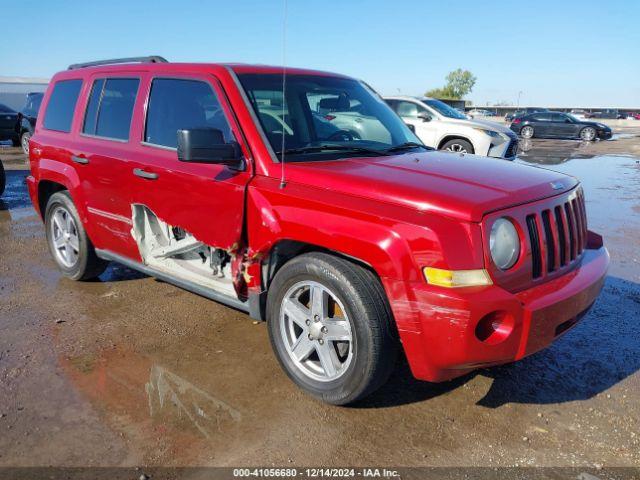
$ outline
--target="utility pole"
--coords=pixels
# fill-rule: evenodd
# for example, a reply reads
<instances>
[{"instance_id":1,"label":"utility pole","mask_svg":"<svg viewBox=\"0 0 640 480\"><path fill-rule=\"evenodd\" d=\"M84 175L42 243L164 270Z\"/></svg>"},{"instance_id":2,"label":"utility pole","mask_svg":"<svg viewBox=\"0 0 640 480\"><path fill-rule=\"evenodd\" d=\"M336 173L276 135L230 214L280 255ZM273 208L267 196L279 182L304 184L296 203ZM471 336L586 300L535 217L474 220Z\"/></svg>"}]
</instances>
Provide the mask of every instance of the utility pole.
<instances>
[{"instance_id":1,"label":"utility pole","mask_svg":"<svg viewBox=\"0 0 640 480\"><path fill-rule=\"evenodd\" d=\"M520 91L518 93L517 102L517 106L516 111L520 110L519 109L519 107L521 96L523 93L524 92Z\"/></svg>"}]
</instances>

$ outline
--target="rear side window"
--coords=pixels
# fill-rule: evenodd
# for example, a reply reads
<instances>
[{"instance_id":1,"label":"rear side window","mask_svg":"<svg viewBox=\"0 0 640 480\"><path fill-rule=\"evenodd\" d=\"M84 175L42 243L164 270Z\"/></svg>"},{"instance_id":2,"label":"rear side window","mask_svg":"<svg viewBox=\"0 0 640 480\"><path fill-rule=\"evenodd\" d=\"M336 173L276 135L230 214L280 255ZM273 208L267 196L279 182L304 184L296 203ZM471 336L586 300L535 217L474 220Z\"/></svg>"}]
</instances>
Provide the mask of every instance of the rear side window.
<instances>
[{"instance_id":1,"label":"rear side window","mask_svg":"<svg viewBox=\"0 0 640 480\"><path fill-rule=\"evenodd\" d=\"M94 82L86 112L83 127L83 133L113 139L128 140L134 105L139 85L139 79L125 78L113 78L109 79L99 79Z\"/></svg>"},{"instance_id":2,"label":"rear side window","mask_svg":"<svg viewBox=\"0 0 640 480\"><path fill-rule=\"evenodd\" d=\"M82 84L82 80L65 80L59 81L55 84L47 106L43 124L46 129L59 131L68 133L70 131L75 107Z\"/></svg>"},{"instance_id":3,"label":"rear side window","mask_svg":"<svg viewBox=\"0 0 640 480\"><path fill-rule=\"evenodd\" d=\"M209 84L199 80L171 79L153 79L149 100L144 140L147 143L174 148L177 148L177 131L181 129L200 128L213 128L221 131L226 143L235 140L223 110L215 93Z\"/></svg>"}]
</instances>

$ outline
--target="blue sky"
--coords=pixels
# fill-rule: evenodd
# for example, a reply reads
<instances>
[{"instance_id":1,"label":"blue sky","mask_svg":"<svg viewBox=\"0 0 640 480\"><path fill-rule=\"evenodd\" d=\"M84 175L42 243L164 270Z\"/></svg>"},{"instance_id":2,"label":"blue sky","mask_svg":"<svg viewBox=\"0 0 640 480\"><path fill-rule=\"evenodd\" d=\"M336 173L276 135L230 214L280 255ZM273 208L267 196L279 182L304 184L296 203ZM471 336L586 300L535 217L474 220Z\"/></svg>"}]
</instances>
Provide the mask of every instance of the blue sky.
<instances>
[{"instance_id":1,"label":"blue sky","mask_svg":"<svg viewBox=\"0 0 640 480\"><path fill-rule=\"evenodd\" d=\"M640 107L640 0L537 0L525 2L504 1L320 0L288 0L288 20L286 58L289 65L334 71L362 78L383 94L421 94L429 88L441 86L447 73L459 67L471 70L479 79L469 98L479 105L499 101L515 102L519 91L523 91L521 103L527 105ZM283 0L197 1L193 0L27 1L3 1L3 46L0 50L0 75L48 77L71 63L106 58L153 54L163 55L171 61L230 62L282 64Z\"/></svg>"}]
</instances>

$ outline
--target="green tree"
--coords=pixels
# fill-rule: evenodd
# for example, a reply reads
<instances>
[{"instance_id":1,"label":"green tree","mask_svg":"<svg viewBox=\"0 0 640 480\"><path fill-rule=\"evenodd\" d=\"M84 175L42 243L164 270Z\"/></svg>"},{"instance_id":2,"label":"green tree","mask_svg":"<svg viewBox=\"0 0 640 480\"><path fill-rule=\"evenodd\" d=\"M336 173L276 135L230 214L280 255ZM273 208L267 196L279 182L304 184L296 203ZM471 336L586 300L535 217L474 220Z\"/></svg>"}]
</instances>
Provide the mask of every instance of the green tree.
<instances>
[{"instance_id":1,"label":"green tree","mask_svg":"<svg viewBox=\"0 0 640 480\"><path fill-rule=\"evenodd\" d=\"M449 73L446 78L447 84L443 87L430 90L426 92L426 96L438 98L455 99L460 99L472 91L477 79L471 72L467 70L458 69Z\"/></svg>"}]
</instances>

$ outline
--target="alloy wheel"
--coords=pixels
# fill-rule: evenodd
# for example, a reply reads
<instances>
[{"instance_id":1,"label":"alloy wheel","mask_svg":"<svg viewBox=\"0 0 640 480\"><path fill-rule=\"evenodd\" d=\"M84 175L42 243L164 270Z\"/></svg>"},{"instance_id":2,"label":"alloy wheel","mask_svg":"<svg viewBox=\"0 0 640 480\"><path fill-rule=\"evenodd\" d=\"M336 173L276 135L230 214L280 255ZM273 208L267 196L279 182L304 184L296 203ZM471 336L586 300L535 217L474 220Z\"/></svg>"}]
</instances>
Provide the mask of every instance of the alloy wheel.
<instances>
[{"instance_id":1,"label":"alloy wheel","mask_svg":"<svg viewBox=\"0 0 640 480\"><path fill-rule=\"evenodd\" d=\"M50 228L51 228L51 239L57 259L62 265L68 268L72 268L78 260L79 254L79 239L78 230L75 221L70 213L65 208L58 206L52 213Z\"/></svg>"},{"instance_id":2,"label":"alloy wheel","mask_svg":"<svg viewBox=\"0 0 640 480\"><path fill-rule=\"evenodd\" d=\"M524 138L532 138L534 133L534 131L532 127L531 127L525 126L527 127L523 127L521 131L521 136Z\"/></svg>"},{"instance_id":3,"label":"alloy wheel","mask_svg":"<svg viewBox=\"0 0 640 480\"><path fill-rule=\"evenodd\" d=\"M596 134L595 129L588 127L581 131L580 135L583 141L591 141L595 138Z\"/></svg>"},{"instance_id":4,"label":"alloy wheel","mask_svg":"<svg viewBox=\"0 0 640 480\"><path fill-rule=\"evenodd\" d=\"M467 153L467 149L462 145L457 143L452 143L444 150L457 153Z\"/></svg>"},{"instance_id":5,"label":"alloy wheel","mask_svg":"<svg viewBox=\"0 0 640 480\"><path fill-rule=\"evenodd\" d=\"M29 146L30 134L26 133L24 133L21 137L21 146L23 150L23 151L27 156L29 153Z\"/></svg>"},{"instance_id":6,"label":"alloy wheel","mask_svg":"<svg viewBox=\"0 0 640 480\"><path fill-rule=\"evenodd\" d=\"M282 300L280 311L281 334L286 351L297 368L308 377L317 381L328 382L341 377L347 370L353 358L354 344L351 324L343 305L334 292L316 281L306 280L296 283L288 289Z\"/></svg>"}]
</instances>

